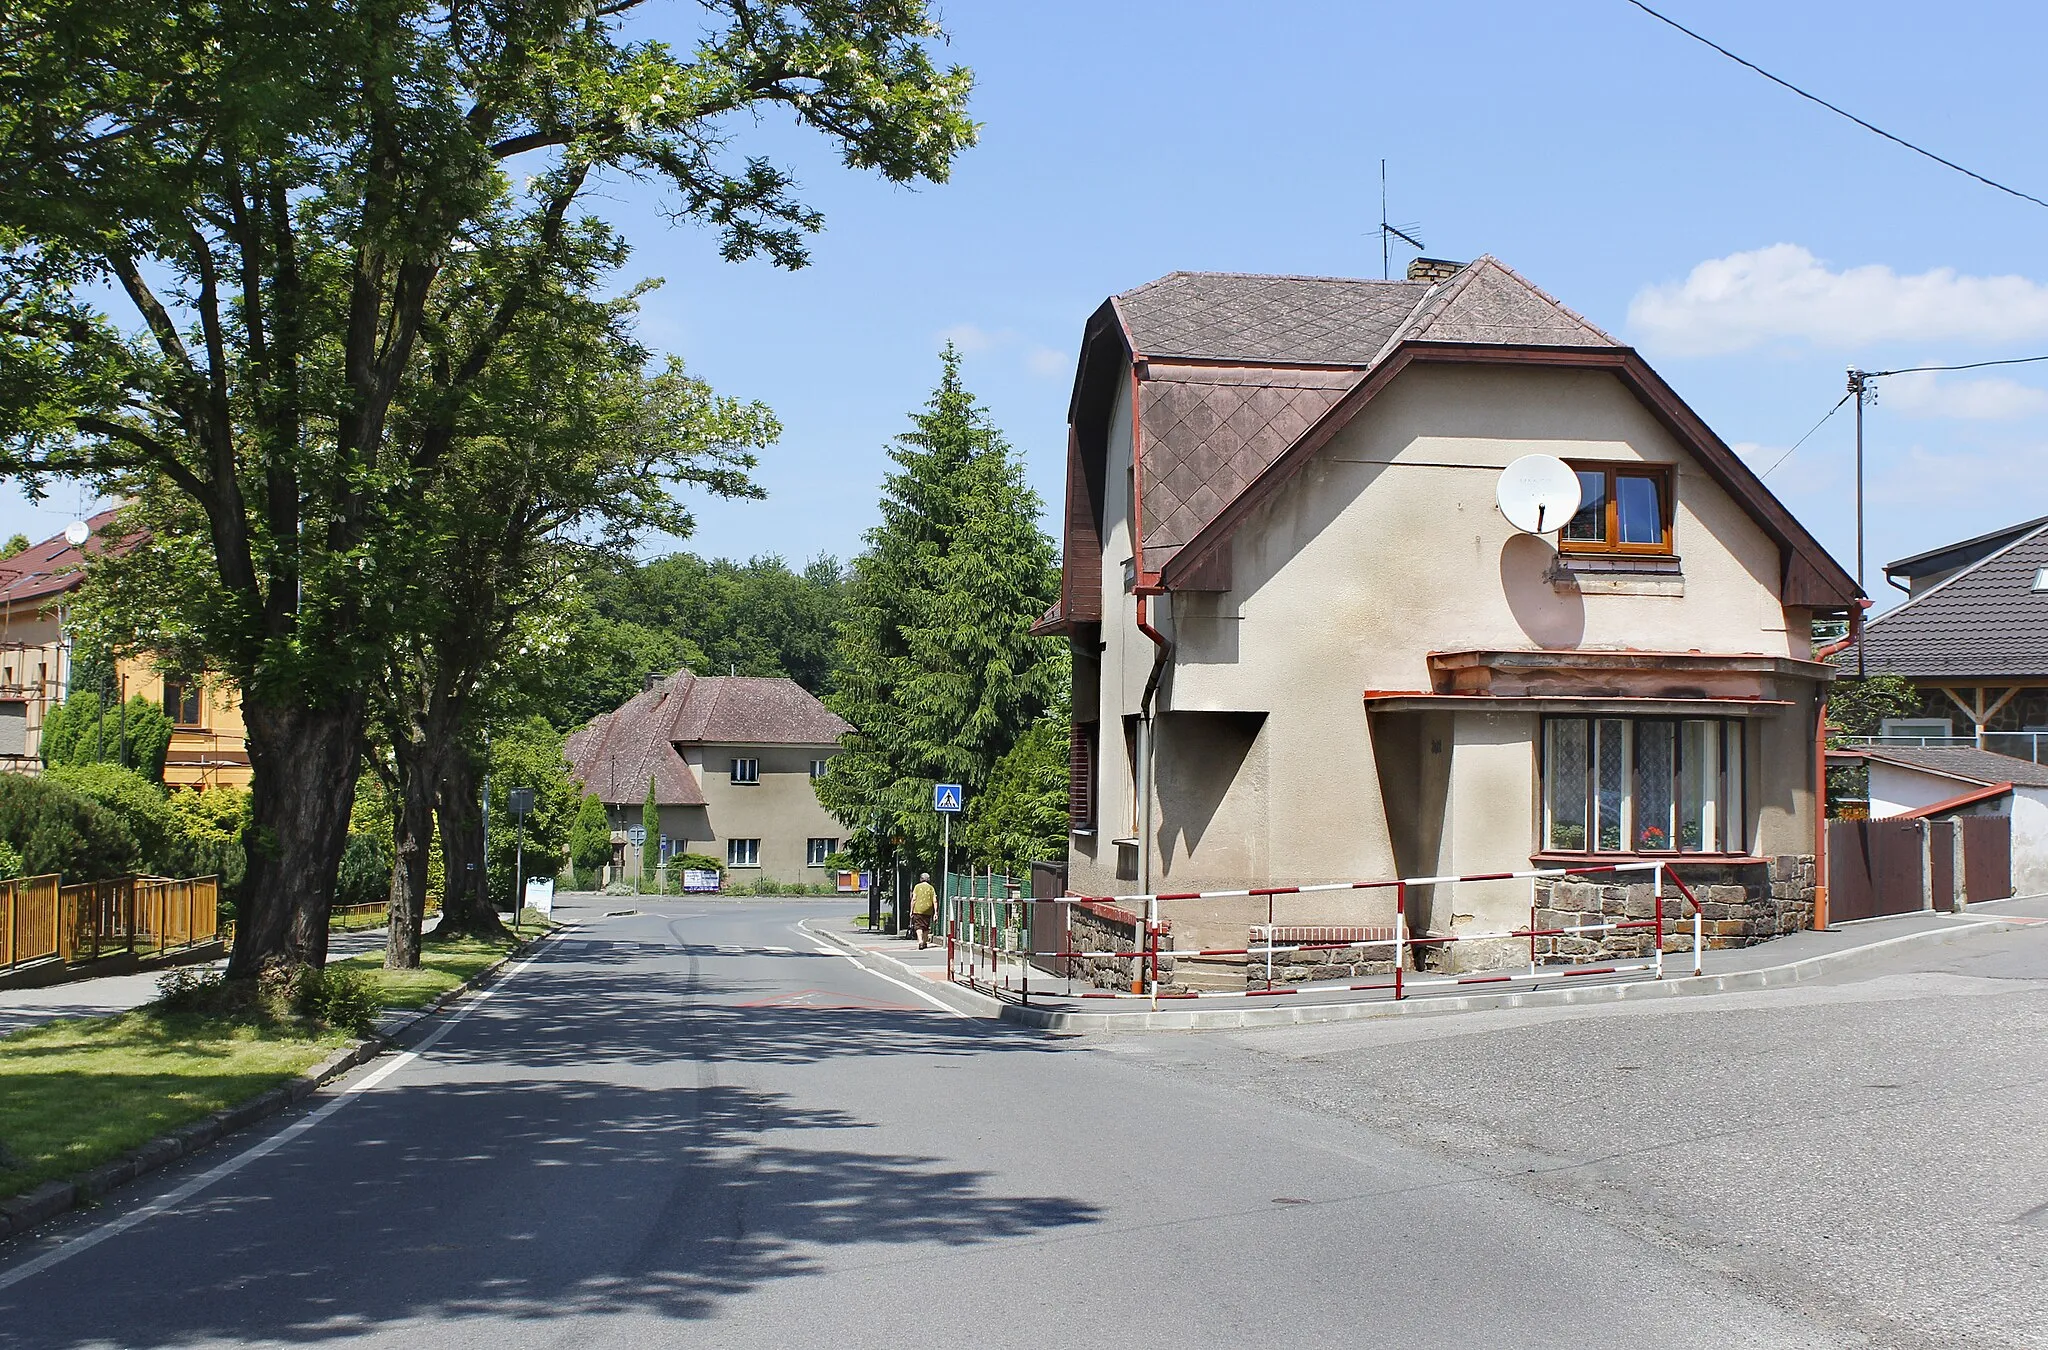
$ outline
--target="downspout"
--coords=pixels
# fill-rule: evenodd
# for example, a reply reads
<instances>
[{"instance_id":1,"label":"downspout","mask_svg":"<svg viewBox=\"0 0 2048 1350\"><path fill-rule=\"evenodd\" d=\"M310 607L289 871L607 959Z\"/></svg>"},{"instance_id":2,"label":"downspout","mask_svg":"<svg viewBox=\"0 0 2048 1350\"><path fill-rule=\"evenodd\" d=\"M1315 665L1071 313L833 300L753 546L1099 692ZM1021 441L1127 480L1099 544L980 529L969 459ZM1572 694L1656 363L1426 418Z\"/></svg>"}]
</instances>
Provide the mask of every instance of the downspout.
<instances>
[{"instance_id":1,"label":"downspout","mask_svg":"<svg viewBox=\"0 0 2048 1350\"><path fill-rule=\"evenodd\" d=\"M1135 625L1155 646L1154 658L1141 698L1136 750L1137 768L1135 787L1139 797L1138 826L1138 869L1139 891L1150 894L1152 888L1155 735L1153 725L1153 704L1173 644L1149 622L1148 600L1153 594L1165 595L1163 588L1145 583L1142 498L1143 475L1140 388L1142 358L1133 352L1130 385L1132 437L1132 498L1133 545L1136 568Z\"/></svg>"},{"instance_id":2,"label":"downspout","mask_svg":"<svg viewBox=\"0 0 2048 1350\"><path fill-rule=\"evenodd\" d=\"M1815 883L1812 928L1817 931L1826 930L1829 922L1829 878L1826 811L1827 685L1821 683L1816 692L1815 761ZM1872 602L1861 598L1850 611L1848 632L1842 640L1822 647L1813 654L1816 661L1826 661L1858 641L1864 612Z\"/></svg>"}]
</instances>

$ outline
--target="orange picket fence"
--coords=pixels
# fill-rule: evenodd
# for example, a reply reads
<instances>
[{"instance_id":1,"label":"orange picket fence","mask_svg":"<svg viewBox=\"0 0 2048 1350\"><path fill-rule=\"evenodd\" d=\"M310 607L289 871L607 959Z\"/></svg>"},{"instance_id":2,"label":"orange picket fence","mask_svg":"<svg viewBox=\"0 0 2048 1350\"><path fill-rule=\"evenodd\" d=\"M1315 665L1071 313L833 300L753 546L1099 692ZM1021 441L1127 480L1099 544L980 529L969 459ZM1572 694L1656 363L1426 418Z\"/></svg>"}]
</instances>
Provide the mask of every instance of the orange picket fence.
<instances>
[{"instance_id":1,"label":"orange picket fence","mask_svg":"<svg viewBox=\"0 0 2048 1350\"><path fill-rule=\"evenodd\" d=\"M219 888L217 876L186 879L130 877L64 885L56 875L0 881L0 969L54 956L68 963L92 960L118 952L149 956L212 942L218 935Z\"/></svg>"}]
</instances>

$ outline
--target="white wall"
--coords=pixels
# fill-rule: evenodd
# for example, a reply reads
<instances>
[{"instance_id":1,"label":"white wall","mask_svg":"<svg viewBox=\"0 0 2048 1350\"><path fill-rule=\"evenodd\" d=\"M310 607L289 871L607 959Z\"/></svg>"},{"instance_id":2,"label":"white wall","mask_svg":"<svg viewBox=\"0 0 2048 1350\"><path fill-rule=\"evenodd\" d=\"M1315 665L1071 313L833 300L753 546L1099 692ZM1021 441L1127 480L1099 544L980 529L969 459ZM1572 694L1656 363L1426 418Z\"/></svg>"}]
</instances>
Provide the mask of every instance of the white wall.
<instances>
[{"instance_id":1,"label":"white wall","mask_svg":"<svg viewBox=\"0 0 2048 1350\"><path fill-rule=\"evenodd\" d=\"M1869 764L1869 811L1872 818L1896 816L1963 795L1978 785L1939 774L1892 765L1871 760Z\"/></svg>"},{"instance_id":2,"label":"white wall","mask_svg":"<svg viewBox=\"0 0 2048 1350\"><path fill-rule=\"evenodd\" d=\"M2048 893L2048 788L2015 788L2011 804L2013 884L2016 897Z\"/></svg>"}]
</instances>

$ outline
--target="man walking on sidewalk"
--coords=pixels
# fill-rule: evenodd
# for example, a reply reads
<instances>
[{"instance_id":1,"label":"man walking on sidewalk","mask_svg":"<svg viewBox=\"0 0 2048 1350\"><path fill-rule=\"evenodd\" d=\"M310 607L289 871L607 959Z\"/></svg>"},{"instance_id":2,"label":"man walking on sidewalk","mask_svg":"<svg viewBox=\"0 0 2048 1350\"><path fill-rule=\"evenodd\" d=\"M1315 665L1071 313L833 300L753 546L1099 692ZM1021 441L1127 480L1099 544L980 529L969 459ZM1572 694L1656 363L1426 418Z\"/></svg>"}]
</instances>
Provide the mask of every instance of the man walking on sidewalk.
<instances>
[{"instance_id":1,"label":"man walking on sidewalk","mask_svg":"<svg viewBox=\"0 0 2048 1350\"><path fill-rule=\"evenodd\" d=\"M923 873L911 893L911 926L918 939L919 950L927 947L934 915L937 905L937 896L928 873Z\"/></svg>"}]
</instances>

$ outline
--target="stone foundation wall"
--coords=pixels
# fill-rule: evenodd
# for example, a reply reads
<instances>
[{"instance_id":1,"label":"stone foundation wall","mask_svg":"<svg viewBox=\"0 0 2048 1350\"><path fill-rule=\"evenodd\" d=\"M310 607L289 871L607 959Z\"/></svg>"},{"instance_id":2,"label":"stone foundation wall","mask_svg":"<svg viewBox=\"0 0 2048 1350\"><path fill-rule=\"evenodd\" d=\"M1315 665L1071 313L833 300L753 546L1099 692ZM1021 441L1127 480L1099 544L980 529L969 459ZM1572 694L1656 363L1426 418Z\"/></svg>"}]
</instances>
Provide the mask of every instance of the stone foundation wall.
<instances>
[{"instance_id":1,"label":"stone foundation wall","mask_svg":"<svg viewBox=\"0 0 2048 1350\"><path fill-rule=\"evenodd\" d=\"M1383 926L1285 926L1272 929L1271 944L1279 947L1312 946L1318 950L1275 951L1272 955L1269 980L1267 957L1261 949L1267 944L1267 933L1263 927L1250 930L1246 946L1252 950L1246 960L1246 986L1258 990L1305 983L1392 976L1395 952L1392 946L1338 947L1323 945L1393 939L1394 929Z\"/></svg>"},{"instance_id":2,"label":"stone foundation wall","mask_svg":"<svg viewBox=\"0 0 2048 1350\"><path fill-rule=\"evenodd\" d=\"M1750 946L1812 926L1815 868L1812 855L1783 855L1758 863L1680 863L1669 869L1699 900L1704 942L1710 949ZM1544 929L1651 920L1656 913L1654 883L1647 881L1620 883L1566 878L1536 883L1535 927ZM1536 958L1540 964L1558 965L1649 956L1654 946L1651 928L1536 938ZM1675 885L1666 884L1664 949L1666 953L1691 950L1693 909Z\"/></svg>"},{"instance_id":3,"label":"stone foundation wall","mask_svg":"<svg viewBox=\"0 0 2048 1350\"><path fill-rule=\"evenodd\" d=\"M1120 907L1097 901L1069 905L1067 949L1087 952L1134 951L1142 949L1142 917ZM1143 962L1134 958L1092 956L1067 958L1067 976L1098 988L1129 992ZM1174 966L1171 957L1160 957L1157 975L1162 992L1179 992L1171 983ZM1159 936L1160 947L1171 948L1171 922L1162 921Z\"/></svg>"}]
</instances>

